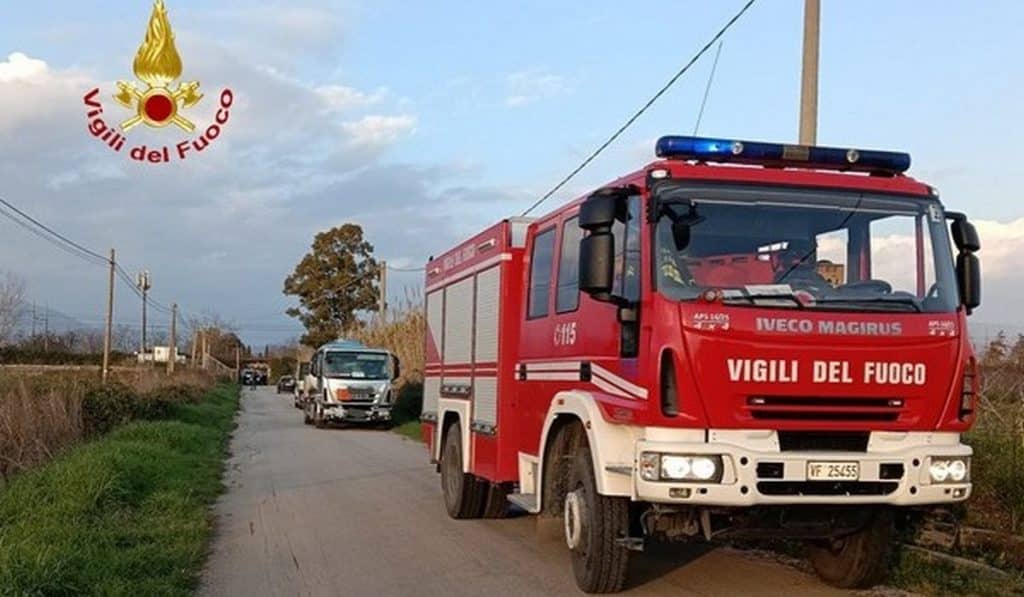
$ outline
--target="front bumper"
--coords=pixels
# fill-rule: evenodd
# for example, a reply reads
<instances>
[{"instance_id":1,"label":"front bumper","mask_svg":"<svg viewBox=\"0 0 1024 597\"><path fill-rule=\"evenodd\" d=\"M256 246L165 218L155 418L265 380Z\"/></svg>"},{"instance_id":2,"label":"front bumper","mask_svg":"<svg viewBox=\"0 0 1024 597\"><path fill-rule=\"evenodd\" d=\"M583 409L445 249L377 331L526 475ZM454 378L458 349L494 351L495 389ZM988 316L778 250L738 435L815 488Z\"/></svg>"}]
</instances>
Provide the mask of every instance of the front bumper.
<instances>
[{"instance_id":1,"label":"front bumper","mask_svg":"<svg viewBox=\"0 0 1024 597\"><path fill-rule=\"evenodd\" d=\"M363 422L370 423L391 421L391 405L360 405L324 404L322 408L322 415L325 420L331 422Z\"/></svg>"},{"instance_id":2,"label":"front bumper","mask_svg":"<svg viewBox=\"0 0 1024 597\"><path fill-rule=\"evenodd\" d=\"M633 468L633 498L638 501L713 506L743 506L799 504L882 504L905 506L958 502L967 499L971 492L971 482L933 484L928 469L932 457L969 457L972 453L972 447L962 444L956 433L898 432L876 432L871 434L866 452L831 451L781 451L775 431L721 430L699 430L700 438L684 431L684 437L674 437L677 430L655 430L649 427L646 437L637 442L634 462L639 463L642 452L707 455L721 455L723 463L722 482L647 481L640 477L637 464ZM859 478L855 481L808 481L807 476L808 462L856 462L859 466ZM902 475L893 479L892 470L902 467Z\"/></svg>"}]
</instances>

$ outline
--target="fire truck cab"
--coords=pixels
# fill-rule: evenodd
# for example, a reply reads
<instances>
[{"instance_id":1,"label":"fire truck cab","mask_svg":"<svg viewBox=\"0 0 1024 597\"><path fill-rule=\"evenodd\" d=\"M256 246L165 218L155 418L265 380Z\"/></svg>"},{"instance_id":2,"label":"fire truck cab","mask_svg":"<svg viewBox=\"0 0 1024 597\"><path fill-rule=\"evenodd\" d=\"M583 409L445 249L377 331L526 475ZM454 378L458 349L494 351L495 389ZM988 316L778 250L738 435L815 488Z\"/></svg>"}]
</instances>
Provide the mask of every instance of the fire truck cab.
<instances>
[{"instance_id":1,"label":"fire truck cab","mask_svg":"<svg viewBox=\"0 0 1024 597\"><path fill-rule=\"evenodd\" d=\"M979 383L965 318L980 302L979 238L965 215L943 210L936 190L905 175L911 157L903 153L670 136L657 141L658 160L540 218L502 221L427 263L424 439L440 473L446 509L453 518L502 517L511 503L531 513L561 521L577 584L586 592L611 592L624 588L630 556L652 537L671 540L777 537L806 539L812 564L824 580L840 587L869 587L885 574L893 530L920 507L963 501L970 495L970 447L960 440L973 421Z\"/></svg>"}]
</instances>

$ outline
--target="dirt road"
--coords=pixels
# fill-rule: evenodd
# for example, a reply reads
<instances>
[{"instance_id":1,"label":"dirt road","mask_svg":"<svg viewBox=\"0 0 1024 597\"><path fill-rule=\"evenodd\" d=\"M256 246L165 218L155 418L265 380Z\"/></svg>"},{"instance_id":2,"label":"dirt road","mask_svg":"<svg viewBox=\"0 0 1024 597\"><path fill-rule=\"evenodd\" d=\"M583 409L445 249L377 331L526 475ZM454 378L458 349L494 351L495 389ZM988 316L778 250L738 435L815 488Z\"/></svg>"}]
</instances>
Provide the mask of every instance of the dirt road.
<instances>
[{"instance_id":1,"label":"dirt road","mask_svg":"<svg viewBox=\"0 0 1024 597\"><path fill-rule=\"evenodd\" d=\"M218 528L202 588L202 595L256 597L267 595L480 596L577 595L563 542L539 537L532 517L503 520L452 521L444 513L438 479L420 444L384 431L354 430L320 430L302 425L301 412L292 408L290 398L264 389L245 391L227 479L229 490L216 507ZM653 547L633 561L628 595L842 595L798 570L733 550L677 545Z\"/></svg>"}]
</instances>

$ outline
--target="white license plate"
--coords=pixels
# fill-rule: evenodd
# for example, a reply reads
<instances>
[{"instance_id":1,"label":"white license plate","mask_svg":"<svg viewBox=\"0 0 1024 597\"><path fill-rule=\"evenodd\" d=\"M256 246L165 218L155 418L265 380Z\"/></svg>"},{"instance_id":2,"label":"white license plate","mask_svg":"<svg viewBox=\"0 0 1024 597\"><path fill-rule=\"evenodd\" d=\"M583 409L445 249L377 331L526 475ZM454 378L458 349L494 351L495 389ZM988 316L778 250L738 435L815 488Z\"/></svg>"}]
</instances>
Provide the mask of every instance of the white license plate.
<instances>
[{"instance_id":1,"label":"white license plate","mask_svg":"<svg viewBox=\"0 0 1024 597\"><path fill-rule=\"evenodd\" d=\"M851 481L859 480L859 463L855 462L829 462L817 461L817 462L807 462L807 480L814 481L828 481L832 480Z\"/></svg>"}]
</instances>

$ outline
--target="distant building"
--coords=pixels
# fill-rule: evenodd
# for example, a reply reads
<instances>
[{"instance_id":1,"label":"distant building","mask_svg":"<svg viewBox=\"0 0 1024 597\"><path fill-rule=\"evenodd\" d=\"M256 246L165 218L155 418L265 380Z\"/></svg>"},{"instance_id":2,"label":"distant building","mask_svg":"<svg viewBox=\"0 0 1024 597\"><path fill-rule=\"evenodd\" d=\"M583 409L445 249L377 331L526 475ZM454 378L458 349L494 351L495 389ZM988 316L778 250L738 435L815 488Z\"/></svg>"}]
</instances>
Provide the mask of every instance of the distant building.
<instances>
[{"instance_id":1,"label":"distant building","mask_svg":"<svg viewBox=\"0 0 1024 597\"><path fill-rule=\"evenodd\" d=\"M137 354L139 363L168 363L171 352L171 347L165 346L154 346L152 352L140 353ZM177 363L186 363L186 356L178 353L176 346L173 350Z\"/></svg>"}]
</instances>

